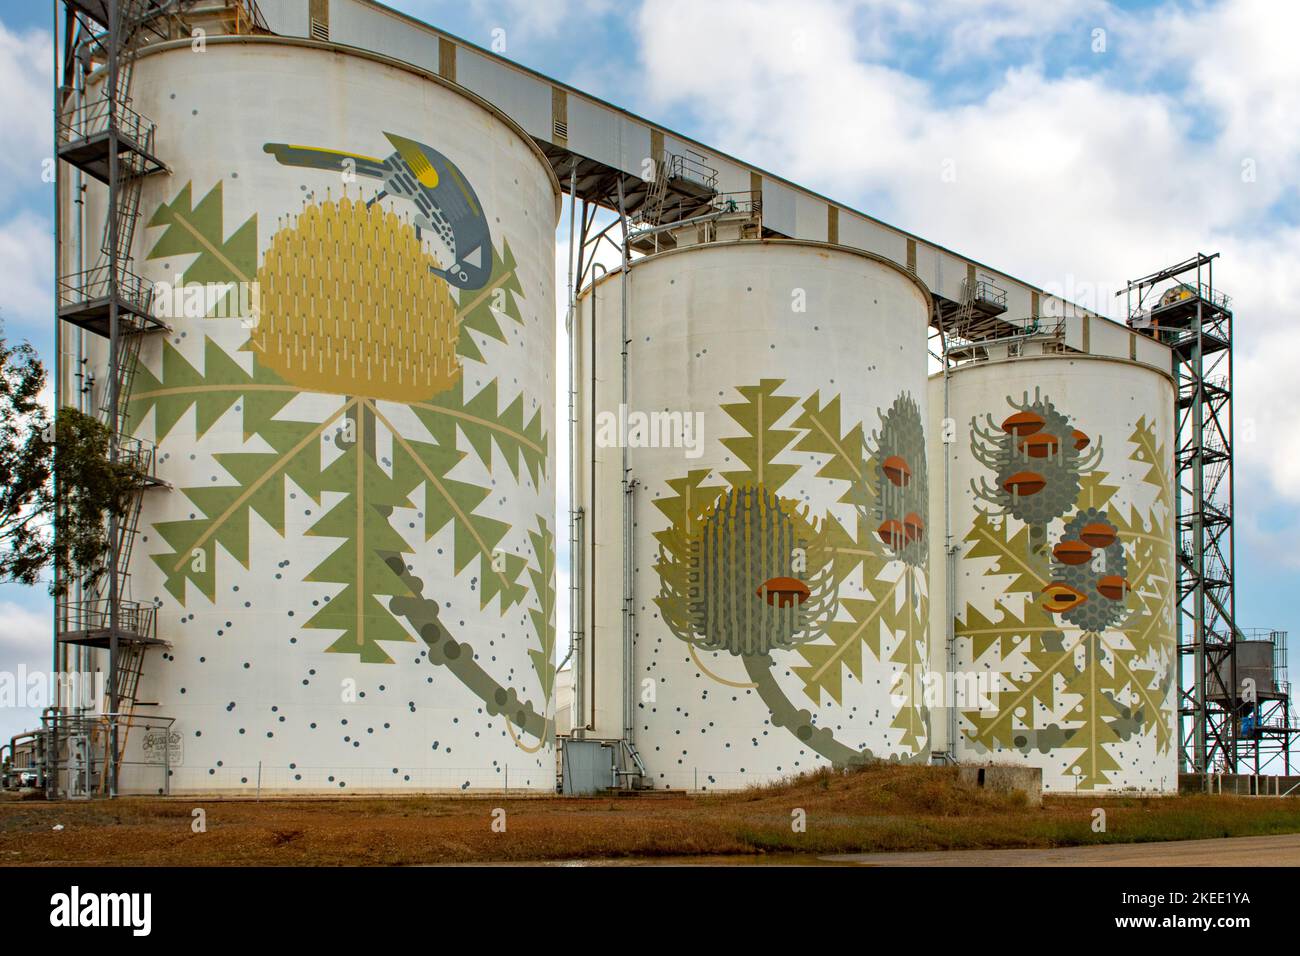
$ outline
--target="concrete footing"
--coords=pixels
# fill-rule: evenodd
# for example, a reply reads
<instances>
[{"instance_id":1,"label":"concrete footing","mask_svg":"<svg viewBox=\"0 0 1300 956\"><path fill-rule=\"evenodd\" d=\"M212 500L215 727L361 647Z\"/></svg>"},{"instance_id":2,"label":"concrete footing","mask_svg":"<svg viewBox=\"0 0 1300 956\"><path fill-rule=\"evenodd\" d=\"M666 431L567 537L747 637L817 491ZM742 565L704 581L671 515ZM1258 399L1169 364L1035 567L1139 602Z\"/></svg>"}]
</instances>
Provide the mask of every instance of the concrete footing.
<instances>
[{"instance_id":1,"label":"concrete footing","mask_svg":"<svg viewBox=\"0 0 1300 956\"><path fill-rule=\"evenodd\" d=\"M988 766L959 766L958 771L958 780L963 785L982 788L1001 793L1018 792L1025 793L1028 806L1037 807L1042 806L1042 768L1030 767Z\"/></svg>"}]
</instances>

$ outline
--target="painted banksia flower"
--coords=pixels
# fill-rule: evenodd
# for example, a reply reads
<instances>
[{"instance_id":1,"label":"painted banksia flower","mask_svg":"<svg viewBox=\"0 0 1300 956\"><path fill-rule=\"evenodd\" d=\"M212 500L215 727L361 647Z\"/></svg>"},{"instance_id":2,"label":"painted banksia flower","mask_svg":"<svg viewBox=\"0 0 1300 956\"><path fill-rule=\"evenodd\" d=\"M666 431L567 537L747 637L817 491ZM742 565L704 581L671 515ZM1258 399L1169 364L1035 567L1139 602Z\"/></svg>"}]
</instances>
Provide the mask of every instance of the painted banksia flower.
<instances>
[{"instance_id":1,"label":"painted banksia flower","mask_svg":"<svg viewBox=\"0 0 1300 956\"><path fill-rule=\"evenodd\" d=\"M1087 434L1073 427L1068 418L1036 390L1032 402L1026 391L1021 402L1007 400L1014 412L999 423L989 414L984 425L972 417L972 451L975 458L996 474L993 485L983 478L970 484L976 498L993 506L993 514L1010 515L1030 525L1043 526L1070 511L1079 495L1081 477L1100 463L1102 453L1099 441L1095 446Z\"/></svg>"},{"instance_id":2,"label":"painted banksia flower","mask_svg":"<svg viewBox=\"0 0 1300 956\"><path fill-rule=\"evenodd\" d=\"M457 311L446 281L430 272L438 261L423 249L412 225L389 210L346 197L308 205L274 234L257 273L260 312L248 346L262 363L288 381L310 391L347 394L403 402L423 401L451 388L459 380L461 368L456 349L459 333Z\"/></svg>"},{"instance_id":3,"label":"painted banksia flower","mask_svg":"<svg viewBox=\"0 0 1300 956\"><path fill-rule=\"evenodd\" d=\"M892 405L882 416L880 429L872 435L870 452L875 486L875 513L866 516L890 555L912 567L924 567L928 559L928 540L926 532L926 519L928 512L928 486L925 437L918 404L907 392L895 399Z\"/></svg>"},{"instance_id":4,"label":"painted banksia flower","mask_svg":"<svg viewBox=\"0 0 1300 956\"><path fill-rule=\"evenodd\" d=\"M822 540L823 535L806 514L760 485L728 489L701 515L686 546L684 588L667 587L659 602L665 613L665 620L680 639L710 650L724 650L739 656L765 654L819 638L834 614L837 598L831 553Z\"/></svg>"},{"instance_id":5,"label":"painted banksia flower","mask_svg":"<svg viewBox=\"0 0 1300 956\"><path fill-rule=\"evenodd\" d=\"M1072 624L1089 632L1100 632L1121 623L1127 615L1127 602L1130 586L1126 576L1127 562L1117 528L1109 520L1106 512L1095 508L1089 508L1079 512L1066 523L1061 539L1053 549L1050 583L1043 589L1043 607Z\"/></svg>"}]
</instances>

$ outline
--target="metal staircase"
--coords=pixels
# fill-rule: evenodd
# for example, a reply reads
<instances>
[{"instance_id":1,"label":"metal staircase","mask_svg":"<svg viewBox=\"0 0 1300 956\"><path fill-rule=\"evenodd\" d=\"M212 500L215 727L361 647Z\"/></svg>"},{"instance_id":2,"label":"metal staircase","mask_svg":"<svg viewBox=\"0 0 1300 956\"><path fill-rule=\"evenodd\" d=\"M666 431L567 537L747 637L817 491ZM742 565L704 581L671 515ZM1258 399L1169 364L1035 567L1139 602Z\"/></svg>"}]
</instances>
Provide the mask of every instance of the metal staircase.
<instances>
[{"instance_id":1,"label":"metal staircase","mask_svg":"<svg viewBox=\"0 0 1300 956\"><path fill-rule=\"evenodd\" d=\"M960 307L955 315L952 328L955 335L963 339L969 340L971 328L976 315L975 300L975 289L968 279L963 285L963 300Z\"/></svg>"},{"instance_id":2,"label":"metal staircase","mask_svg":"<svg viewBox=\"0 0 1300 956\"><path fill-rule=\"evenodd\" d=\"M1236 693L1215 694L1212 688L1237 688L1239 675L1235 649L1241 631L1235 622L1233 520L1232 313L1230 299L1215 289L1213 279L1214 254L1194 257L1126 284L1128 326L1172 348L1177 382L1176 506L1178 535L1178 644L1183 663L1180 682L1181 756L1184 769L1202 773L1221 765L1235 772L1239 759L1238 737L1241 703Z\"/></svg>"},{"instance_id":3,"label":"metal staircase","mask_svg":"<svg viewBox=\"0 0 1300 956\"><path fill-rule=\"evenodd\" d=\"M144 179L166 170L154 151L155 125L130 107L130 87L136 53L144 43L168 37L167 4L154 0L68 0L67 57L56 119L58 158L103 184L104 229L97 262L92 268L59 276L58 317L106 341L108 366L102 385L99 415L110 431L109 459L137 477L124 513L107 520L108 554L102 566L81 569L81 598L59 604L58 642L107 650L109 671L103 710L104 774L99 785L102 792L116 795L122 753L137 704L141 676L148 648L163 643L156 635L156 606L130 599L129 570L145 492L162 484L154 474L154 446L125 434L131 393L143 338L167 328L153 313L152 286L130 269ZM77 103L74 92L82 90L92 68L103 72L100 86L86 102ZM69 87L67 72L77 70L76 83Z\"/></svg>"},{"instance_id":4,"label":"metal staircase","mask_svg":"<svg viewBox=\"0 0 1300 956\"><path fill-rule=\"evenodd\" d=\"M1065 321L1059 316L1031 316L1014 317L1007 314L1007 292L987 276L976 276L973 271L963 282L960 301L934 294L935 306L931 324L939 341L939 350L931 349L932 357L949 368L968 362L1022 354L1027 342L1034 340L1043 343L1044 349L1049 349L1053 340L1059 343L1065 335Z\"/></svg>"},{"instance_id":5,"label":"metal staircase","mask_svg":"<svg viewBox=\"0 0 1300 956\"><path fill-rule=\"evenodd\" d=\"M948 334L966 342L973 342L1015 334L1016 329L1008 329L1006 321L1001 318L1007 311L1007 291L985 276L970 275L962 283L962 300L958 308L944 319Z\"/></svg>"},{"instance_id":6,"label":"metal staircase","mask_svg":"<svg viewBox=\"0 0 1300 956\"><path fill-rule=\"evenodd\" d=\"M718 195L718 169L708 165L703 156L696 154L677 154L665 150L656 159L654 177L649 184L646 196L635 217L637 224L656 226L686 218L698 211L708 208Z\"/></svg>"},{"instance_id":7,"label":"metal staircase","mask_svg":"<svg viewBox=\"0 0 1300 956\"><path fill-rule=\"evenodd\" d=\"M668 193L669 172L671 165L671 156L665 152L656 162L655 176L650 183L637 219L647 225L658 225L662 223L662 216Z\"/></svg>"}]
</instances>

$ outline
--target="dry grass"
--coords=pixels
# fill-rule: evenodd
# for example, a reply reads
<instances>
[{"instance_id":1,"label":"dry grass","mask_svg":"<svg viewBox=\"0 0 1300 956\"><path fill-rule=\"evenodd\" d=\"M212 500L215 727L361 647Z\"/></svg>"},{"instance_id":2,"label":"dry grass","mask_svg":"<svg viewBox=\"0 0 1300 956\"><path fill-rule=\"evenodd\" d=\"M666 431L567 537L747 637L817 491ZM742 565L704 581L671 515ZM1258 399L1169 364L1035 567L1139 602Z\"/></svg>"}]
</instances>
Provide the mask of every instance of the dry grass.
<instances>
[{"instance_id":1,"label":"dry grass","mask_svg":"<svg viewBox=\"0 0 1300 956\"><path fill-rule=\"evenodd\" d=\"M1043 808L1029 808L1022 797L960 787L953 769L882 765L847 773L818 771L779 785L726 794L591 798L411 797L250 800L127 798L110 803L7 802L0 805L0 864L271 865L376 865L607 858L754 855L1058 846L1300 832L1300 801L1201 796L1170 798L1046 798ZM1092 832L1093 808L1107 810L1106 833ZM807 831L796 834L790 824L796 807L807 814ZM507 832L492 832L493 809L506 810ZM207 833L192 832L193 810L205 811Z\"/></svg>"}]
</instances>

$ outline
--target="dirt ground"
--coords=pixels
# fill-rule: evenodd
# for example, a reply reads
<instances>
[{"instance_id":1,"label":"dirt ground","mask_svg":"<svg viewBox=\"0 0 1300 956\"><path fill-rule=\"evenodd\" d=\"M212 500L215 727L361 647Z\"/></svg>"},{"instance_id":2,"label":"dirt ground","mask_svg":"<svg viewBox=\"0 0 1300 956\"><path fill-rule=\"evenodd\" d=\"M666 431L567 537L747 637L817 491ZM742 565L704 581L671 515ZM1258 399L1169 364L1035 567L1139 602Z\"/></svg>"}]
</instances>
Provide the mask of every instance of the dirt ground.
<instances>
[{"instance_id":1,"label":"dirt ground","mask_svg":"<svg viewBox=\"0 0 1300 956\"><path fill-rule=\"evenodd\" d=\"M1019 794L999 795L961 787L950 769L883 766L848 773L821 772L783 785L722 795L664 795L590 798L528 797L362 797L316 799L123 798L113 802L6 801L0 804L0 865L397 865L705 857L748 861L840 853L911 853L946 850L1050 847L1300 833L1300 799L1231 797L1103 798L1047 797L1042 808L1029 808ZM1104 832L1096 832L1097 808L1104 811Z\"/></svg>"}]
</instances>

